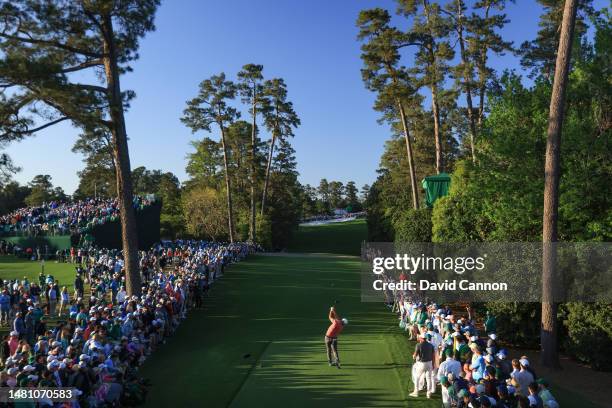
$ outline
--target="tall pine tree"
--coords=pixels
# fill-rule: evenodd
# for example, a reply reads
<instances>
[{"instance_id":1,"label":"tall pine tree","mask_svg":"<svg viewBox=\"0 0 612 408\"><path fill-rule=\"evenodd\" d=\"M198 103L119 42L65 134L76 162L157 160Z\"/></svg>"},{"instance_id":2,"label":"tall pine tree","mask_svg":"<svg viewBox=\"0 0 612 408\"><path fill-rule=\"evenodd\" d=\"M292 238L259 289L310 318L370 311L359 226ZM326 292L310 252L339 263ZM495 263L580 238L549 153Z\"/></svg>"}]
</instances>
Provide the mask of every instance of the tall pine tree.
<instances>
[{"instance_id":1,"label":"tall pine tree","mask_svg":"<svg viewBox=\"0 0 612 408\"><path fill-rule=\"evenodd\" d=\"M440 106L445 93L443 89L445 80L449 70L449 62L454 56L454 52L449 42L450 24L448 18L444 17L440 5L426 0L400 0L398 11L405 16L412 19L412 25L407 34L409 39L418 44L413 72L419 77L418 86L425 86L430 89L432 109L434 141L436 153L435 165L437 174L444 171L443 152L443 142Z\"/></svg>"},{"instance_id":2,"label":"tall pine tree","mask_svg":"<svg viewBox=\"0 0 612 408\"><path fill-rule=\"evenodd\" d=\"M120 75L132 69L129 64L138 57L139 39L154 28L154 16L160 0L129 0L121 1L107 0L85 1L59 0L55 1L37 0L11 0L0 2L0 84L4 90L0 104L0 140L16 139L30 135L61 122L68 121L87 131L104 127L112 136L112 144L116 165L116 179L121 218L122 238L126 272L126 287L129 294L139 295L141 291L137 249L138 241L133 201L130 165L124 110L133 93L123 91L120 84ZM80 83L77 79L92 77L92 83Z\"/></svg>"},{"instance_id":3,"label":"tall pine tree","mask_svg":"<svg viewBox=\"0 0 612 408\"><path fill-rule=\"evenodd\" d=\"M521 57L521 64L526 68L531 70L531 76L536 77L541 76L545 78L549 81L553 80L556 61L556 55L558 47L561 30L561 23L563 18L565 1L561 0L537 0L543 8L544 11L540 18L539 25L540 28L535 39L531 41L527 41L522 44L520 48ZM577 13L574 42L580 44L582 36L587 32L586 18L597 14L592 6L593 0L579 0L577 6ZM580 52L580 46L575 46L573 52Z\"/></svg>"},{"instance_id":4,"label":"tall pine tree","mask_svg":"<svg viewBox=\"0 0 612 408\"><path fill-rule=\"evenodd\" d=\"M251 136L250 179L250 198L249 221L249 241L254 242L256 238L256 162L258 153L257 132L258 128L257 123L257 116L260 111L265 111L270 108L263 91L263 65L248 64L243 66L242 70L238 73L239 85L239 90L243 98L243 102L250 106L250 112L252 120Z\"/></svg>"},{"instance_id":5,"label":"tall pine tree","mask_svg":"<svg viewBox=\"0 0 612 408\"><path fill-rule=\"evenodd\" d=\"M491 52L497 55L502 55L507 51L512 50L512 43L505 41L499 32L508 21L505 14L497 12L503 10L509 0L482 0L474 3L473 7L474 11L470 18L470 33L468 37L469 51L473 59L477 74L477 89L479 98L479 102L477 119L478 127L480 128L484 119L484 114L486 101L487 89L494 72L488 65L488 57Z\"/></svg>"},{"instance_id":6,"label":"tall pine tree","mask_svg":"<svg viewBox=\"0 0 612 408\"><path fill-rule=\"evenodd\" d=\"M301 123L299 118L293 108L292 102L287 99L288 94L286 85L283 79L279 78L275 78L264 82L263 92L269 106L264 110L264 122L266 127L271 133L269 144L268 158L265 172L261 206L261 215L265 215L266 202L274 154L275 145L277 141L281 142L287 138L294 136L293 129L298 127Z\"/></svg>"},{"instance_id":7,"label":"tall pine tree","mask_svg":"<svg viewBox=\"0 0 612 408\"><path fill-rule=\"evenodd\" d=\"M221 144L223 152L223 162L225 173L225 185L228 216L228 233L230 242L234 242L234 212L232 199L231 178L229 170L229 158L228 145L226 136L228 126L237 120L240 116L236 109L228 105L228 101L235 98L237 91L236 85L231 81L226 79L224 72L209 78L200 83L198 96L188 101L181 121L191 128L194 133L201 130L210 132L213 123L219 127L221 135Z\"/></svg>"},{"instance_id":8,"label":"tall pine tree","mask_svg":"<svg viewBox=\"0 0 612 408\"><path fill-rule=\"evenodd\" d=\"M376 93L377 97L374 109L383 113L383 120L392 124L399 120L401 124L406 145L413 209L419 209L418 190L413 152L413 139L410 134L410 128L406 112L406 105L415 105L415 100L419 98L412 80L407 71L400 63L401 56L399 49L409 44L405 35L396 28L390 26L391 17L386 10L376 8L360 12L357 22L359 30L358 39L365 42L361 47L362 52L361 56L364 66L361 71L363 80L367 89Z\"/></svg>"}]
</instances>

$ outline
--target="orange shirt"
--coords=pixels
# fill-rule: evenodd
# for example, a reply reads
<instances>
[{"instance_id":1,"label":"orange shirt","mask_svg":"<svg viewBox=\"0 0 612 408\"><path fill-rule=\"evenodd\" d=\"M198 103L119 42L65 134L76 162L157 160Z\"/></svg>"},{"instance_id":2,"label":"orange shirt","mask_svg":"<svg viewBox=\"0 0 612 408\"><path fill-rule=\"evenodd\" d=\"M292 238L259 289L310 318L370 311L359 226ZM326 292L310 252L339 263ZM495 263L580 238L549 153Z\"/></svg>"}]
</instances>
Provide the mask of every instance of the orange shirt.
<instances>
[{"instance_id":1,"label":"orange shirt","mask_svg":"<svg viewBox=\"0 0 612 408\"><path fill-rule=\"evenodd\" d=\"M341 332L343 328L343 325L340 319L335 319L333 323L331 324L327 330L326 335L328 337L337 337Z\"/></svg>"}]
</instances>

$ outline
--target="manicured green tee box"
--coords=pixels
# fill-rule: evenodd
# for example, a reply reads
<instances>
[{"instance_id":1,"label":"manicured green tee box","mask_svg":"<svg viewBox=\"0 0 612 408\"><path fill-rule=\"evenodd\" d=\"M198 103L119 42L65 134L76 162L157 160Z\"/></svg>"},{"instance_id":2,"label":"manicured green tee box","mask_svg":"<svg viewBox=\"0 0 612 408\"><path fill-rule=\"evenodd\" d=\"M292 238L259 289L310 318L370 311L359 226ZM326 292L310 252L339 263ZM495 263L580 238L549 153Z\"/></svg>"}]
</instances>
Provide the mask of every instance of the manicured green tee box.
<instances>
[{"instance_id":1,"label":"manicured green tee box","mask_svg":"<svg viewBox=\"0 0 612 408\"><path fill-rule=\"evenodd\" d=\"M205 309L192 312L172 338L145 363L142 373L154 383L146 406L187 406L194 401L204 401L205 405L213 407L279 406L281 400L288 406L405 406L410 378L409 359L414 347L398 329L395 317L382 304L360 303L359 259L338 257L287 256L256 256L231 267L221 281L213 285ZM340 336L339 351L343 366L340 370L327 364L323 337L329 323L327 316L330 306L338 300L338 311L350 321ZM423 398L411 402L411 406L438 407L440 400L427 400ZM403 346L390 347L395 342L401 342Z\"/></svg>"}]
</instances>

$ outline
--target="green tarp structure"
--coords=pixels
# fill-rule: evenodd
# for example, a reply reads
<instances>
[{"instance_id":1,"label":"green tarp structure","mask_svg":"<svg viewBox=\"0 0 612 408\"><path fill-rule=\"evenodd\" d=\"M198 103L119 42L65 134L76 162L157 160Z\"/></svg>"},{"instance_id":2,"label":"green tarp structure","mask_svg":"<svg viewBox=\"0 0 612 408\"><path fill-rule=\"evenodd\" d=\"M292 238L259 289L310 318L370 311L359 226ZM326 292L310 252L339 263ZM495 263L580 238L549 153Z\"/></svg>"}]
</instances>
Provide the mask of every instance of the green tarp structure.
<instances>
[{"instance_id":1,"label":"green tarp structure","mask_svg":"<svg viewBox=\"0 0 612 408\"><path fill-rule=\"evenodd\" d=\"M446 173L441 173L436 175L425 177L422 181L422 185L425 191L426 195L426 204L428 208L432 208L436 200L441 197L448 195L451 180L450 176Z\"/></svg>"},{"instance_id":2,"label":"green tarp structure","mask_svg":"<svg viewBox=\"0 0 612 408\"><path fill-rule=\"evenodd\" d=\"M38 245L42 248L48 246L50 252L54 252L59 249L61 250L68 249L74 244L70 235L57 235L53 236L38 236L34 237L28 236L4 237L0 237L2 239L17 245L23 248L36 248Z\"/></svg>"}]
</instances>

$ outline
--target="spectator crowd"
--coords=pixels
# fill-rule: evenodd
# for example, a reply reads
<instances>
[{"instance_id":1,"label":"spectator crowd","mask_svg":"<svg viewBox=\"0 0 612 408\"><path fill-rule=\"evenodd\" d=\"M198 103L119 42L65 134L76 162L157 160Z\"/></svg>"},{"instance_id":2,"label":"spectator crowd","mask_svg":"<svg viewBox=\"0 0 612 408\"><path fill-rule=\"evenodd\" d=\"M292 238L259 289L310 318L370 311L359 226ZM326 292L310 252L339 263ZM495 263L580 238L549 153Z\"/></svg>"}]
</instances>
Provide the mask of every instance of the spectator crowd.
<instances>
[{"instance_id":1,"label":"spectator crowd","mask_svg":"<svg viewBox=\"0 0 612 408\"><path fill-rule=\"evenodd\" d=\"M8 214L0 216L0 235L26 235L30 236L47 235L62 235L88 232L94 227L115 220L119 217L118 198L104 199L100 198L96 199L91 198L85 200L63 203L54 201L37 207L27 207L18 209ZM134 208L141 209L151 204L154 199L149 197L134 196Z\"/></svg>"},{"instance_id":2,"label":"spectator crowd","mask_svg":"<svg viewBox=\"0 0 612 408\"><path fill-rule=\"evenodd\" d=\"M405 292L396 292L393 307L399 314L400 327L408 332L410 339L417 341L413 357L415 362L412 368L412 375L414 386L411 396L418 397L420 391L424 390L428 399L440 385L443 407L472 408L488 407L507 408L558 408L559 405L549 389L547 381L542 378L538 378L526 355L516 359L510 359L507 350L501 347L496 332L497 325L495 317L487 313L484 328L479 330L469 308L467 316L461 316L449 308L432 302L413 299Z\"/></svg>"},{"instance_id":3,"label":"spectator crowd","mask_svg":"<svg viewBox=\"0 0 612 408\"><path fill-rule=\"evenodd\" d=\"M239 261L258 249L255 245L244 243L223 244L200 241L185 241L163 242L139 254L139 269L142 281L141 296L128 296L126 290L124 264L121 251L94 248L79 251L76 262L73 290L69 290L65 282L59 282L51 275L40 274L38 282L30 282L27 278L0 282L0 324L10 327L10 334L2 340L0 351L0 387L73 387L78 395L77 400L61 407L89 407L137 405L144 402L147 383L137 375L137 369L177 328L190 309L201 307L209 287L222 276L228 265ZM38 407L55 406L50 400L38 400ZM51 326L49 318L57 318L57 323Z\"/></svg>"}]
</instances>

